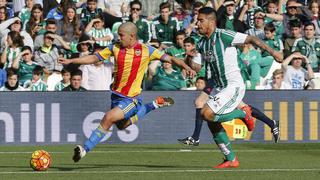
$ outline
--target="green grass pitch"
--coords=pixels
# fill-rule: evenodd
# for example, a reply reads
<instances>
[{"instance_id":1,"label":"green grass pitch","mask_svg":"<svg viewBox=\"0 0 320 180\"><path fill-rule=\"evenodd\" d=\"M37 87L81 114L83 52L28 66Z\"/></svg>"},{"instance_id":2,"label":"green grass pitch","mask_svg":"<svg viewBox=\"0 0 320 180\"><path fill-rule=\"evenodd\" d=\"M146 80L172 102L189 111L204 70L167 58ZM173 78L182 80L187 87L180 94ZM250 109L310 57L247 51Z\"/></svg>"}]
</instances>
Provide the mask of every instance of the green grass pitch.
<instances>
[{"instance_id":1,"label":"green grass pitch","mask_svg":"<svg viewBox=\"0 0 320 180\"><path fill-rule=\"evenodd\" d=\"M81 180L90 180L99 179L104 180L115 179L119 180L144 179L151 180L155 179L172 180L201 180L205 179L224 180L228 179L245 180L262 180L266 179L279 180L293 180L298 179L315 180L320 179L320 144L314 143L305 144L301 143L291 144L287 143L273 144L269 143L265 144L251 143L239 143L233 144L233 148L238 156L240 163L240 167L235 169L216 170L211 167L216 165L222 161L222 156L214 144L203 145L190 149L178 144L174 145L135 145L129 144L113 145L103 144L98 146L83 159L78 163L75 164L71 159L73 152L73 145L39 146L0 146L0 180L58 180L63 179L70 180L74 179ZM53 162L51 168L45 172L35 172L28 166L32 151L42 149L46 150L51 154Z\"/></svg>"}]
</instances>

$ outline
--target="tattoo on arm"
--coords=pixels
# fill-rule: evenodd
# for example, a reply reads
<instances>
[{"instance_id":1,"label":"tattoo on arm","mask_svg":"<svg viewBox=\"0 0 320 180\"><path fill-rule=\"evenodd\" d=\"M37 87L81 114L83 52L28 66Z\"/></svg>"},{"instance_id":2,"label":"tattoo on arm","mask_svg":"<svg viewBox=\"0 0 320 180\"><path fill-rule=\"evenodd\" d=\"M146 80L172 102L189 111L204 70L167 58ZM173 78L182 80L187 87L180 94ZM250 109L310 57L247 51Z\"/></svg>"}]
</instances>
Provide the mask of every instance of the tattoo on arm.
<instances>
[{"instance_id":1,"label":"tattoo on arm","mask_svg":"<svg viewBox=\"0 0 320 180\"><path fill-rule=\"evenodd\" d=\"M254 36L248 36L246 39L245 43L249 43L253 44L266 51L272 55L274 54L275 50L271 48L265 43L258 38Z\"/></svg>"}]
</instances>

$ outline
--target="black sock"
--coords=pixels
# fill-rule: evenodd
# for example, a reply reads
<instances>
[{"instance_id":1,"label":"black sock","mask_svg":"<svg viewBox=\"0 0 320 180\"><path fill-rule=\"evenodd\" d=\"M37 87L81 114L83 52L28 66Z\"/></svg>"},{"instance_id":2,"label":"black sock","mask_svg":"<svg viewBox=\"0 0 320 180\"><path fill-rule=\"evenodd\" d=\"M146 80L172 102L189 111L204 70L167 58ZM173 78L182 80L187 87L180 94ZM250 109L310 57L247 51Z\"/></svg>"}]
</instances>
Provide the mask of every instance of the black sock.
<instances>
[{"instance_id":1,"label":"black sock","mask_svg":"<svg viewBox=\"0 0 320 180\"><path fill-rule=\"evenodd\" d=\"M268 125L272 130L274 126L274 122L273 120L269 118L263 113L258 109L250 105L250 106L252 110L252 116Z\"/></svg>"},{"instance_id":2,"label":"black sock","mask_svg":"<svg viewBox=\"0 0 320 180\"><path fill-rule=\"evenodd\" d=\"M196 108L195 126L195 127L192 137L195 140L199 140L199 138L202 126L203 121L200 111L201 113L201 108Z\"/></svg>"}]
</instances>

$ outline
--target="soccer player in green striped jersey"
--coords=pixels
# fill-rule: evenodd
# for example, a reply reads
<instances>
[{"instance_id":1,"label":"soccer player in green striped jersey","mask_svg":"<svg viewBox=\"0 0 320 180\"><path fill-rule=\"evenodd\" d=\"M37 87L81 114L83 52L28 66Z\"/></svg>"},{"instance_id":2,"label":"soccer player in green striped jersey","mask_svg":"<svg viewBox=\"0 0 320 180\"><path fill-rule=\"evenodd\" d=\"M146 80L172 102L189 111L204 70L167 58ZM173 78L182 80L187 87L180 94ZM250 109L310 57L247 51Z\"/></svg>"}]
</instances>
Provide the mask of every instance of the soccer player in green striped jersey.
<instances>
[{"instance_id":1,"label":"soccer player in green striped jersey","mask_svg":"<svg viewBox=\"0 0 320 180\"><path fill-rule=\"evenodd\" d=\"M213 97L209 99L200 112L201 116L208 122L208 126L213 136L214 141L218 146L225 157L225 161L213 168L233 168L239 166L239 162L232 149L227 135L221 123L231 120L235 118L246 119L247 114L237 108L240 104L245 94L245 86L242 78L237 60L237 51L233 46L246 43L252 43L265 50L277 60L275 61L282 62L282 54L273 50L259 39L255 37L240 33L216 28L217 20L215 11L209 7L204 7L199 10L198 20L197 24L199 33L203 35L197 46L198 53L202 54L202 61L200 64L197 62L191 62L191 67L197 71L201 69L201 65L204 65L205 69L205 76L208 82L209 86L218 89L218 93L212 95ZM254 123L245 121L249 130L249 125Z\"/></svg>"}]
</instances>

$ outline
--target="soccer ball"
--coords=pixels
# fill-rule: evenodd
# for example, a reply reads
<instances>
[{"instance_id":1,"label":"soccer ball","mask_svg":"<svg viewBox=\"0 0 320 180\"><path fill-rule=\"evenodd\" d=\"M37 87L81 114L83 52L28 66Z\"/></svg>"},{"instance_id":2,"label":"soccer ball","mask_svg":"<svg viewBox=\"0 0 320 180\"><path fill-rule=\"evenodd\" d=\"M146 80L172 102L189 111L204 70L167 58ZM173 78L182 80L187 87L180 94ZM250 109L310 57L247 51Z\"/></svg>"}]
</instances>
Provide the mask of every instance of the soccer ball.
<instances>
[{"instance_id":1,"label":"soccer ball","mask_svg":"<svg viewBox=\"0 0 320 180\"><path fill-rule=\"evenodd\" d=\"M34 151L31 157L30 164L31 168L36 171L44 171L48 169L50 167L51 163L51 157L49 153L47 151L43 150L38 150Z\"/></svg>"}]
</instances>

